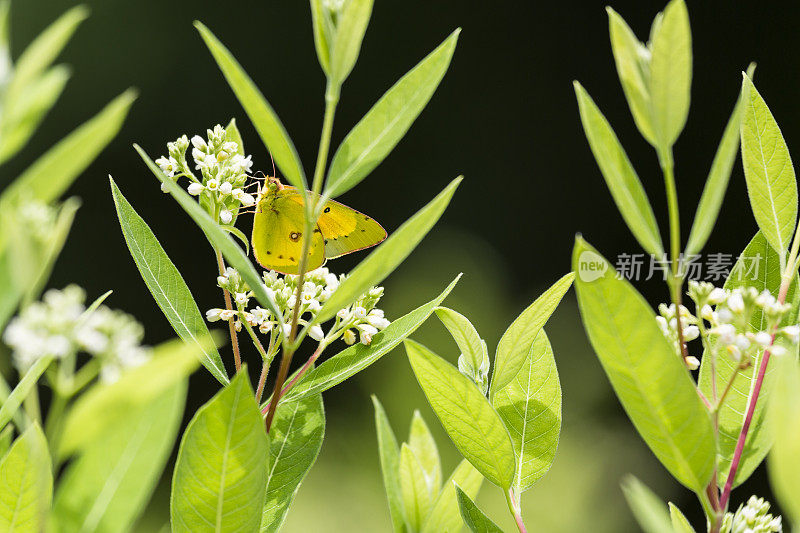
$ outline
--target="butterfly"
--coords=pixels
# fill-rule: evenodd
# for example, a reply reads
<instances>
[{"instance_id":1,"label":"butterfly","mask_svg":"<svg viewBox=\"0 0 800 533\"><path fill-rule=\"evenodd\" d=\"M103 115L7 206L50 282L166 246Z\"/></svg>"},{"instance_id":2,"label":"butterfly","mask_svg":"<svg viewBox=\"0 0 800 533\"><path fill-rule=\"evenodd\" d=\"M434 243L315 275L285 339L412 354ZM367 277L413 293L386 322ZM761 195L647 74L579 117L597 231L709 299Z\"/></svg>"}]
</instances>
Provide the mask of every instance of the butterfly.
<instances>
[{"instance_id":1,"label":"butterfly","mask_svg":"<svg viewBox=\"0 0 800 533\"><path fill-rule=\"evenodd\" d=\"M264 268L287 274L298 274L303 244L303 233L305 229L305 211L303 195L295 187L283 185L277 178L268 177L265 187L259 193L255 211L251 242L256 260ZM372 218L333 200L328 200L323 208L312 235L306 266L308 271L321 267L327 260L377 245L387 237L387 231Z\"/></svg>"}]
</instances>

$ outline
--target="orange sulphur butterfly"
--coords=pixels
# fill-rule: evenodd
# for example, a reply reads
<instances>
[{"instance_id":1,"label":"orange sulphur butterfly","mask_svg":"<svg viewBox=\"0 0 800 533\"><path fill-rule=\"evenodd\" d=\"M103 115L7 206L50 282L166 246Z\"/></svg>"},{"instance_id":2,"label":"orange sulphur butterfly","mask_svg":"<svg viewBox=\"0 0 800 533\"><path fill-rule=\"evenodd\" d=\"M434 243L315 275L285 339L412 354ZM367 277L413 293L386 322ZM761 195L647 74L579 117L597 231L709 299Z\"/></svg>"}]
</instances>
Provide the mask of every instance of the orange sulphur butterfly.
<instances>
[{"instance_id":1,"label":"orange sulphur butterfly","mask_svg":"<svg viewBox=\"0 0 800 533\"><path fill-rule=\"evenodd\" d=\"M302 195L295 187L282 185L277 178L269 177L264 190L259 193L255 212L251 242L256 260L264 268L287 274L298 274L302 249L302 240L305 223L304 200ZM330 199L325 205L314 230L308 253L307 271L321 267L326 260L377 245L387 237L387 233L381 225L372 218Z\"/></svg>"}]
</instances>

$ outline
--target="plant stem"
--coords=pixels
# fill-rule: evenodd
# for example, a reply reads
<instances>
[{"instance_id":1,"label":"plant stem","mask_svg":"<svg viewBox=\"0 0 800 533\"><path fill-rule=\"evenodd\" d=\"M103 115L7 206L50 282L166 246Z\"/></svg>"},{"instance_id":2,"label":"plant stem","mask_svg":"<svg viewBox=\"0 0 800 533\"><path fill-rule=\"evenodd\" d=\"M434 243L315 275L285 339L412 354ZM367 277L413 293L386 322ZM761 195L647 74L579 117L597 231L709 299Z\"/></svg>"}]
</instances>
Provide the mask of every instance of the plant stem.
<instances>
[{"instance_id":1,"label":"plant stem","mask_svg":"<svg viewBox=\"0 0 800 533\"><path fill-rule=\"evenodd\" d=\"M318 359L325 347L321 343L313 354L290 381L281 389L279 398L284 396L308 371L313 363ZM262 410L262 414L268 412L271 406L273 400L272 399Z\"/></svg>"},{"instance_id":2,"label":"plant stem","mask_svg":"<svg viewBox=\"0 0 800 533\"><path fill-rule=\"evenodd\" d=\"M527 531L521 516L521 511L518 504L516 503L511 487L505 493L506 501L508 505L509 510L514 518L515 522L520 533L527 533Z\"/></svg>"},{"instance_id":3,"label":"plant stem","mask_svg":"<svg viewBox=\"0 0 800 533\"><path fill-rule=\"evenodd\" d=\"M302 249L299 264L299 269L297 281L296 300L292 315L289 335L287 341L284 345L281 362L273 391L273 400L270 405L266 417L265 423L267 432L269 432L294 353L297 347L296 339L301 303L302 289L306 272L312 233L317 217L317 199L322 187L322 183L327 163L334 118L339 96L339 88L333 86L329 81L325 96L326 105L315 170L312 186L312 194L306 194L306 222L305 229L302 239Z\"/></svg>"},{"instance_id":4,"label":"plant stem","mask_svg":"<svg viewBox=\"0 0 800 533\"><path fill-rule=\"evenodd\" d=\"M237 374L240 371L241 367L241 359L237 334L234 323L234 317L228 320L229 331L231 339L231 344L234 358L235 370ZM215 250L219 273L220 276L224 275L225 271L225 266L221 252L219 250ZM227 310L233 311L232 301L229 291L226 289L222 289Z\"/></svg>"}]
</instances>

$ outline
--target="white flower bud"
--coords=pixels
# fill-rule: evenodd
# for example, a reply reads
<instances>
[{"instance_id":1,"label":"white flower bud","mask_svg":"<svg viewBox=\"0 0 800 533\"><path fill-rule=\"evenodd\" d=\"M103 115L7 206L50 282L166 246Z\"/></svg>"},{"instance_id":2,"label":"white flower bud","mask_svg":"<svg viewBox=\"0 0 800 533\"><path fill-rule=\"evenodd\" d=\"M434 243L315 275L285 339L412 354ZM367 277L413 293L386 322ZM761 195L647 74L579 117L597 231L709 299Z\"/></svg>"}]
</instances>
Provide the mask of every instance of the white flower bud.
<instances>
[{"instance_id":1,"label":"white flower bud","mask_svg":"<svg viewBox=\"0 0 800 533\"><path fill-rule=\"evenodd\" d=\"M249 299L247 293L239 292L240 293L236 293L235 298L236 303L240 305L245 305L248 301Z\"/></svg>"},{"instance_id":2,"label":"white flower bud","mask_svg":"<svg viewBox=\"0 0 800 533\"><path fill-rule=\"evenodd\" d=\"M217 321L221 319L221 313L225 310L217 308L212 308L214 309L209 309L206 313L206 318L209 322L213 322Z\"/></svg>"},{"instance_id":3,"label":"white flower bud","mask_svg":"<svg viewBox=\"0 0 800 533\"><path fill-rule=\"evenodd\" d=\"M728 347L727 345L727 350L731 359L737 362L741 361L742 355L742 354L740 350L734 345L729 345Z\"/></svg>"},{"instance_id":4,"label":"white flower bud","mask_svg":"<svg viewBox=\"0 0 800 533\"><path fill-rule=\"evenodd\" d=\"M346 344L350 345L354 344L356 340L356 337L355 332L351 329L349 329L345 331L343 335L343 339Z\"/></svg>"},{"instance_id":5,"label":"white flower bud","mask_svg":"<svg viewBox=\"0 0 800 533\"><path fill-rule=\"evenodd\" d=\"M378 333L378 329L373 326L369 324L360 324L355 328L357 329L362 333L366 333L370 335L370 336L375 334Z\"/></svg>"},{"instance_id":6,"label":"white flower bud","mask_svg":"<svg viewBox=\"0 0 800 533\"><path fill-rule=\"evenodd\" d=\"M719 336L719 342L724 345L733 344L735 339L736 332L734 326L730 324L723 324L719 326L710 330L711 333Z\"/></svg>"},{"instance_id":7,"label":"white flower bud","mask_svg":"<svg viewBox=\"0 0 800 533\"><path fill-rule=\"evenodd\" d=\"M773 345L773 346L769 348L770 353L775 356L777 357L781 357L786 354L786 350L783 346L777 345Z\"/></svg>"},{"instance_id":8,"label":"white flower bud","mask_svg":"<svg viewBox=\"0 0 800 533\"><path fill-rule=\"evenodd\" d=\"M291 330L291 324L287 323L283 324L282 330L284 337L288 338L290 336Z\"/></svg>"},{"instance_id":9,"label":"white flower bud","mask_svg":"<svg viewBox=\"0 0 800 533\"><path fill-rule=\"evenodd\" d=\"M220 319L226 321L230 320L234 317L235 313L231 310L226 309L221 311L220 315Z\"/></svg>"},{"instance_id":10,"label":"white flower bud","mask_svg":"<svg viewBox=\"0 0 800 533\"><path fill-rule=\"evenodd\" d=\"M365 318L367 314L366 310L363 307L359 306L354 309L354 315L358 320L363 319Z\"/></svg>"},{"instance_id":11,"label":"white flower bud","mask_svg":"<svg viewBox=\"0 0 800 533\"><path fill-rule=\"evenodd\" d=\"M687 356L684 360L687 367L691 370L695 370L699 368L700 364L700 362L696 357L692 356Z\"/></svg>"},{"instance_id":12,"label":"white flower bud","mask_svg":"<svg viewBox=\"0 0 800 533\"><path fill-rule=\"evenodd\" d=\"M369 315L367 318L367 322L371 325L379 330L383 330L390 325L390 321L382 317L375 316Z\"/></svg>"},{"instance_id":13,"label":"white flower bud","mask_svg":"<svg viewBox=\"0 0 800 533\"><path fill-rule=\"evenodd\" d=\"M308 334L311 338L317 341L322 341L324 337L324 333L320 325L315 325L310 328Z\"/></svg>"},{"instance_id":14,"label":"white flower bud","mask_svg":"<svg viewBox=\"0 0 800 533\"><path fill-rule=\"evenodd\" d=\"M219 192L223 195L227 195L231 194L232 190L232 186L231 183L226 181L227 182L222 183L219 188Z\"/></svg>"},{"instance_id":15,"label":"white flower bud","mask_svg":"<svg viewBox=\"0 0 800 533\"><path fill-rule=\"evenodd\" d=\"M791 342L796 344L800 339L800 325L792 325L783 328L782 331L791 341Z\"/></svg>"},{"instance_id":16,"label":"white flower bud","mask_svg":"<svg viewBox=\"0 0 800 533\"><path fill-rule=\"evenodd\" d=\"M721 288L714 288L710 293L708 298L708 302L714 305L719 304L726 300L727 295L726 291Z\"/></svg>"},{"instance_id":17,"label":"white flower bud","mask_svg":"<svg viewBox=\"0 0 800 533\"><path fill-rule=\"evenodd\" d=\"M191 195L196 196L200 195L203 191L205 187L200 183L194 182L193 182L188 186L187 190Z\"/></svg>"},{"instance_id":18,"label":"white flower bud","mask_svg":"<svg viewBox=\"0 0 800 533\"><path fill-rule=\"evenodd\" d=\"M206 185L205 185L208 190L212 191L216 191L219 187L219 183L217 179L213 178L208 180L207 179Z\"/></svg>"},{"instance_id":19,"label":"white flower bud","mask_svg":"<svg viewBox=\"0 0 800 533\"><path fill-rule=\"evenodd\" d=\"M713 323L715 319L714 311L710 305L706 304L701 308L701 312L700 314L701 318Z\"/></svg>"},{"instance_id":20,"label":"white flower bud","mask_svg":"<svg viewBox=\"0 0 800 533\"><path fill-rule=\"evenodd\" d=\"M160 187L160 188L163 193L168 194L169 192L166 182L161 182Z\"/></svg>"},{"instance_id":21,"label":"white flower bud","mask_svg":"<svg viewBox=\"0 0 800 533\"><path fill-rule=\"evenodd\" d=\"M192 137L191 142L195 149L203 151L207 151L207 146L205 140L201 137L198 135L196 135Z\"/></svg>"},{"instance_id":22,"label":"white flower bud","mask_svg":"<svg viewBox=\"0 0 800 533\"><path fill-rule=\"evenodd\" d=\"M768 332L764 331L760 331L754 335L754 339L756 343L763 347L769 346L772 342L772 336Z\"/></svg>"},{"instance_id":23,"label":"white flower bud","mask_svg":"<svg viewBox=\"0 0 800 533\"><path fill-rule=\"evenodd\" d=\"M347 308L343 308L338 311L336 315L338 318L344 321L349 317L350 313L349 309Z\"/></svg>"},{"instance_id":24,"label":"white flower bud","mask_svg":"<svg viewBox=\"0 0 800 533\"><path fill-rule=\"evenodd\" d=\"M725 308L721 308L717 313L717 317L720 323L726 324L730 323L733 319L733 315L729 309Z\"/></svg>"},{"instance_id":25,"label":"white flower bud","mask_svg":"<svg viewBox=\"0 0 800 533\"><path fill-rule=\"evenodd\" d=\"M219 215L220 221L224 224L229 224L232 220L232 213L228 210L226 209L221 211Z\"/></svg>"},{"instance_id":26,"label":"white flower bud","mask_svg":"<svg viewBox=\"0 0 800 533\"><path fill-rule=\"evenodd\" d=\"M367 345L371 344L372 340L372 334L365 332L362 331L360 335L360 340L361 344L366 345Z\"/></svg>"},{"instance_id":27,"label":"white flower bud","mask_svg":"<svg viewBox=\"0 0 800 533\"><path fill-rule=\"evenodd\" d=\"M744 302L742 296L740 292L734 292L728 297L727 301L727 305L730 310L735 313L739 313L743 312L745 307Z\"/></svg>"},{"instance_id":28,"label":"white flower bud","mask_svg":"<svg viewBox=\"0 0 800 533\"><path fill-rule=\"evenodd\" d=\"M683 331L683 338L684 342L688 342L698 338L699 336L699 328L694 325L690 325L685 327Z\"/></svg>"}]
</instances>

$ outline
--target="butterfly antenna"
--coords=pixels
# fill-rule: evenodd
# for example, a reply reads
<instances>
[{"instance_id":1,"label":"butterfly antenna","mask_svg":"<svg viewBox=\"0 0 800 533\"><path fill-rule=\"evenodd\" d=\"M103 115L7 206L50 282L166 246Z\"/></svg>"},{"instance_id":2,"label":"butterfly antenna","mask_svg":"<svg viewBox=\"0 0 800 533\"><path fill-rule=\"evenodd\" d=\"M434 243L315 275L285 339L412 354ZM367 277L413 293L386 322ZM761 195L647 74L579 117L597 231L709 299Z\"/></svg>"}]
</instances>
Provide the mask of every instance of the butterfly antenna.
<instances>
[{"instance_id":1,"label":"butterfly antenna","mask_svg":"<svg viewBox=\"0 0 800 533\"><path fill-rule=\"evenodd\" d=\"M270 152L270 154L269 154L271 159L273 170L273 176L277 178L277 174L275 166L274 159Z\"/></svg>"}]
</instances>

